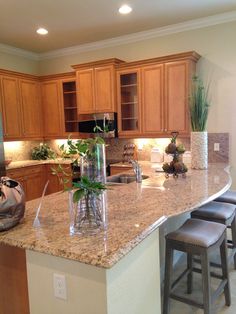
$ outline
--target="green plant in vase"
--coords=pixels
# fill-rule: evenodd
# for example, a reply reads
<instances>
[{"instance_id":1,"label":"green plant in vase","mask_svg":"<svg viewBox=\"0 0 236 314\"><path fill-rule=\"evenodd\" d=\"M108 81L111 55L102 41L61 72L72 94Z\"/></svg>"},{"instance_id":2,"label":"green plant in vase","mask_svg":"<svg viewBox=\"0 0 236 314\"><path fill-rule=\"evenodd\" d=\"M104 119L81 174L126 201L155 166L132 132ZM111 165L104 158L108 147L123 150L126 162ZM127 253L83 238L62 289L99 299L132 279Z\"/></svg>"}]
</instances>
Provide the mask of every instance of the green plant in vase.
<instances>
[{"instance_id":1,"label":"green plant in vase","mask_svg":"<svg viewBox=\"0 0 236 314\"><path fill-rule=\"evenodd\" d=\"M92 181L86 176L82 176L80 182L74 183L73 185L73 189L70 193L70 214L71 216L70 231L72 234L79 233L93 233L101 228L105 228L104 214L103 193L106 189L105 185L99 182Z\"/></svg>"},{"instance_id":2,"label":"green plant in vase","mask_svg":"<svg viewBox=\"0 0 236 314\"><path fill-rule=\"evenodd\" d=\"M103 193L106 189L105 183L106 179L106 173L104 140L99 137L94 137L96 138L82 139L75 141L69 138L67 141L66 145L61 145L60 150L65 158L70 158L74 165L80 163L81 173L81 177L79 182L73 182L71 188L67 187L68 180L63 169L60 164L54 171L58 176L62 178L65 187L69 192L70 225L70 232L73 234L88 233L90 234L96 232L101 229L104 229L106 225L105 216L105 198Z\"/></svg>"},{"instance_id":3,"label":"green plant in vase","mask_svg":"<svg viewBox=\"0 0 236 314\"><path fill-rule=\"evenodd\" d=\"M190 114L191 128L193 132L199 132L206 131L206 127L210 105L208 91L210 89L204 87L202 80L197 76L194 76L192 80L192 86L191 93L189 99L189 110Z\"/></svg>"},{"instance_id":4,"label":"green plant in vase","mask_svg":"<svg viewBox=\"0 0 236 314\"><path fill-rule=\"evenodd\" d=\"M192 132L191 133L191 167L194 169L207 169L208 163L208 136L206 130L207 121L209 112L210 103L209 98L208 87L204 87L203 81L198 78L200 77L194 76L192 82L192 86L191 93L189 99L189 110L191 125Z\"/></svg>"}]
</instances>

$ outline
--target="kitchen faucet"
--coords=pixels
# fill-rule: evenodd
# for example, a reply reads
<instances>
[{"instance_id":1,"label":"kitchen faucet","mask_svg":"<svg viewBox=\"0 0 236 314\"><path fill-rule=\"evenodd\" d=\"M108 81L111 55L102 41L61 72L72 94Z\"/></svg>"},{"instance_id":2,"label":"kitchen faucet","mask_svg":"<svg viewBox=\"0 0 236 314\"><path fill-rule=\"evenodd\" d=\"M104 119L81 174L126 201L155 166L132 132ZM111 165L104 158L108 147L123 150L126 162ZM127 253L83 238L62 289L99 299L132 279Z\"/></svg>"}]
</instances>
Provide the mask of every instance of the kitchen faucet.
<instances>
[{"instance_id":1,"label":"kitchen faucet","mask_svg":"<svg viewBox=\"0 0 236 314\"><path fill-rule=\"evenodd\" d=\"M130 160L130 161L132 165L136 178L136 182L139 183L143 182L142 181L142 170L141 166L138 162L138 161L131 159Z\"/></svg>"}]
</instances>

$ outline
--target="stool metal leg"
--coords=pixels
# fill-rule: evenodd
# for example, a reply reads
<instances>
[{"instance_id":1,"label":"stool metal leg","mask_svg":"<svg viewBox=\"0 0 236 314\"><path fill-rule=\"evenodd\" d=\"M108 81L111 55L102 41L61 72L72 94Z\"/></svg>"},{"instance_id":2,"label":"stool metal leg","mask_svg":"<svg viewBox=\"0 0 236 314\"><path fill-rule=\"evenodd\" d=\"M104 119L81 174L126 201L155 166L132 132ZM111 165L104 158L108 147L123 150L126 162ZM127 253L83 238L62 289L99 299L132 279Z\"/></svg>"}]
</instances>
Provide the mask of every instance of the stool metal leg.
<instances>
[{"instance_id":1,"label":"stool metal leg","mask_svg":"<svg viewBox=\"0 0 236 314\"><path fill-rule=\"evenodd\" d=\"M235 250L236 248L236 214L231 224L232 241L233 246L233 250ZM236 251L234 254L234 269L236 269Z\"/></svg>"},{"instance_id":2,"label":"stool metal leg","mask_svg":"<svg viewBox=\"0 0 236 314\"><path fill-rule=\"evenodd\" d=\"M222 267L222 271L223 279L225 279L227 281L224 287L225 303L228 306L230 306L231 302L230 288L229 277L228 267L227 254L227 245L226 238L222 243L220 247L221 261Z\"/></svg>"},{"instance_id":3,"label":"stool metal leg","mask_svg":"<svg viewBox=\"0 0 236 314\"><path fill-rule=\"evenodd\" d=\"M203 295L204 314L211 314L211 310L212 304L210 286L210 269L208 253L206 250L205 252L203 252L201 256L202 274Z\"/></svg>"},{"instance_id":4,"label":"stool metal leg","mask_svg":"<svg viewBox=\"0 0 236 314\"><path fill-rule=\"evenodd\" d=\"M189 271L190 269L190 272L187 277L187 293L190 294L192 293L192 289L193 283L192 285L193 274L192 270L193 264L193 259L192 254L187 253L187 267Z\"/></svg>"},{"instance_id":5,"label":"stool metal leg","mask_svg":"<svg viewBox=\"0 0 236 314\"><path fill-rule=\"evenodd\" d=\"M171 289L171 278L173 267L173 250L170 245L167 239L166 244L166 249L165 268L165 275L164 284L165 282L164 289L164 293L163 310L163 314L168 314L169 312L170 295Z\"/></svg>"}]
</instances>

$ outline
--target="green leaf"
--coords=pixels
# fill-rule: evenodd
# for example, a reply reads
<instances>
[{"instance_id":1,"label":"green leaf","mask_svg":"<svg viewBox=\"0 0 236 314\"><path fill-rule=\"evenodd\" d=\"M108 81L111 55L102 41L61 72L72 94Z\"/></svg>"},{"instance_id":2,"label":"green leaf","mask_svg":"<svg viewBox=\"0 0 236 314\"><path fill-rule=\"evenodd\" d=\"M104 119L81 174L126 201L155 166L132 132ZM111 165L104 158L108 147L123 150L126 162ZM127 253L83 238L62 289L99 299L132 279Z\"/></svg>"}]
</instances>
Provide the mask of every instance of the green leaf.
<instances>
[{"instance_id":1,"label":"green leaf","mask_svg":"<svg viewBox=\"0 0 236 314\"><path fill-rule=\"evenodd\" d=\"M85 194L86 193L82 190L76 190L73 195L73 202L78 202Z\"/></svg>"}]
</instances>

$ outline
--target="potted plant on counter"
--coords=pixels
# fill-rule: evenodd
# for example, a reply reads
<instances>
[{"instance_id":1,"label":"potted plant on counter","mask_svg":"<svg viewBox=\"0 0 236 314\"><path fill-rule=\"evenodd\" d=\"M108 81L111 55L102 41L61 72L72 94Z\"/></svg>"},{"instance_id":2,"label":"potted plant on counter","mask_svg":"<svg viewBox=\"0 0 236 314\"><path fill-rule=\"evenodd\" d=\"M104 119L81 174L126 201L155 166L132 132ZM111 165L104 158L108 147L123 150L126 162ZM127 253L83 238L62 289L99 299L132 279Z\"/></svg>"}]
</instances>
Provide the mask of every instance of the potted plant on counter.
<instances>
[{"instance_id":1,"label":"potted plant on counter","mask_svg":"<svg viewBox=\"0 0 236 314\"><path fill-rule=\"evenodd\" d=\"M98 230L107 228L106 227L105 207L104 190L106 190L106 186L100 182L92 181L86 176L82 176L80 182L73 183L73 189L69 193L69 200L70 222L70 234L92 234L97 232Z\"/></svg>"},{"instance_id":2,"label":"potted plant on counter","mask_svg":"<svg viewBox=\"0 0 236 314\"><path fill-rule=\"evenodd\" d=\"M208 116L210 104L208 94L208 88L205 88L202 81L196 76L192 79L192 90L191 94L189 98L189 109L191 125L192 132L191 133L191 167L194 169L207 169L208 165L208 135L206 129L206 127Z\"/></svg>"},{"instance_id":3,"label":"potted plant on counter","mask_svg":"<svg viewBox=\"0 0 236 314\"><path fill-rule=\"evenodd\" d=\"M105 229L106 225L106 206L104 190L106 190L105 181L106 183L106 169L105 148L105 144L103 139L99 137L83 139L75 141L69 138L66 144L61 145L59 148L62 154L66 158L70 158L73 163L80 164L81 177L79 182L73 182L69 192L70 229L71 234L82 234L80 233L92 234L101 229ZM54 169L54 173L63 178L65 188L66 187L67 181L66 174L61 172L60 164L57 169Z\"/></svg>"}]
</instances>

